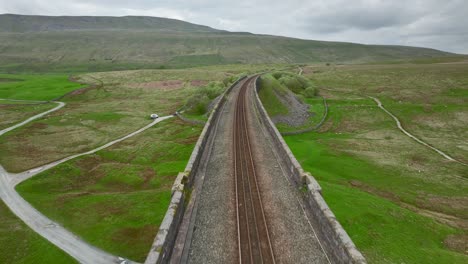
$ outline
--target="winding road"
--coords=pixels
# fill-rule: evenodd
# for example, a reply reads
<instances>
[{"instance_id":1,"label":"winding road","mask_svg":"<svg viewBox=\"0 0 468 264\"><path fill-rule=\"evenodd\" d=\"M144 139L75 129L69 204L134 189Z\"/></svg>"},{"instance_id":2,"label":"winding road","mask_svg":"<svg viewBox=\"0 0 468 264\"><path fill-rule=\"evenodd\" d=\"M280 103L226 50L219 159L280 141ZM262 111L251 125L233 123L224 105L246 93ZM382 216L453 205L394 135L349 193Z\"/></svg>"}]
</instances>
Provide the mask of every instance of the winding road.
<instances>
[{"instance_id":1,"label":"winding road","mask_svg":"<svg viewBox=\"0 0 468 264\"><path fill-rule=\"evenodd\" d=\"M0 197L5 204L9 207L11 211L37 233L73 257L81 263L99 264L118 263L133 263L123 258L112 255L87 243L55 222L46 217L33 207L16 192L15 187L19 183L32 177L37 174L67 161L84 155L88 155L113 145L146 130L160 122L173 117L173 115L158 118L147 125L131 133L92 150L82 153L73 155L51 163L17 174L8 173L0 164ZM20 123L0 131L0 135L2 135L50 113L56 111L65 106L64 102L54 102L59 105L54 108L36 115Z\"/></svg>"}]
</instances>

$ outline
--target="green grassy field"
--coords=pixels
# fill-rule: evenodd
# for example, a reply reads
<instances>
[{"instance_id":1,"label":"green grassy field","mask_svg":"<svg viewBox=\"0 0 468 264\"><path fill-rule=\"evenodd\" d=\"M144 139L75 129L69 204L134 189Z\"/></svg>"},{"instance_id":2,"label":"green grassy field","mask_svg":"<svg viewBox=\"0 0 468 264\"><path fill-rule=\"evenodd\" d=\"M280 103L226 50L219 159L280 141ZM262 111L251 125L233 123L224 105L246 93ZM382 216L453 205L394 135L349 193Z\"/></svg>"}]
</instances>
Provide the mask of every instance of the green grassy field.
<instances>
[{"instance_id":1,"label":"green grassy field","mask_svg":"<svg viewBox=\"0 0 468 264\"><path fill-rule=\"evenodd\" d=\"M28 100L52 100L69 92L84 86L82 84L70 82L67 75L43 74L0 74L0 78L7 79L10 81L4 82L0 82L0 98ZM11 81L13 80L19 80L17 81Z\"/></svg>"},{"instance_id":2,"label":"green grassy field","mask_svg":"<svg viewBox=\"0 0 468 264\"><path fill-rule=\"evenodd\" d=\"M376 106L366 95L377 96L388 109L398 116L409 131L460 160L467 162L466 126L468 111L465 101L468 89L467 64L388 64L384 65L314 66L304 67L304 75L312 80L330 105L327 121L317 132L284 137L300 163L317 178L322 186L325 199L359 248L372 263L465 263L467 259L465 246L468 240L466 167L450 162L407 137L398 130L393 120ZM188 125L171 118L139 135L92 155L75 159L43 173L19 185L17 190L39 210L95 246L136 261L143 261L169 203L170 188L177 173L183 170L202 127ZM74 76L80 83L99 84L72 94L62 99L68 105L62 109L0 138L0 164L10 171L19 172L69 155L86 151L129 133L149 123L149 113L169 114L182 107L191 96L211 82L221 82L243 74L282 69L288 65L245 65L235 64L184 69L105 72ZM66 75L9 75L0 75L0 93L13 98L46 100L83 86L69 81ZM64 253L45 247L53 247L25 227L22 231L31 233L23 240L16 240L16 234L8 231L10 221L19 221L7 213L1 213L0 229L4 232L0 242L13 248L5 258L20 263L31 263L35 261L14 248L29 248L35 258L70 263ZM41 110L47 106L0 106L0 115L7 116L6 125ZM318 122L323 112L322 98L303 98L312 108L311 124ZM264 106L275 114L285 112L275 102L271 91L260 98L271 101ZM189 117L204 120L203 114L193 114ZM12 82L13 78L26 81ZM35 79L40 85L34 88Z\"/></svg>"},{"instance_id":3,"label":"green grassy field","mask_svg":"<svg viewBox=\"0 0 468 264\"><path fill-rule=\"evenodd\" d=\"M45 163L94 148L134 131L150 122L149 115L154 112L163 115L172 114L183 106L188 98L206 85L213 81L222 81L226 79L233 79L236 75L262 70L264 66L254 67L250 66L238 67L227 72L223 69L210 68L175 70L150 70L97 73L87 74L76 77L80 82L91 84L103 82L104 86L95 86L91 89L85 89L61 99L68 104L58 111L5 135L0 138L0 162L8 171L18 172L41 165Z\"/></svg>"},{"instance_id":4,"label":"green grassy field","mask_svg":"<svg viewBox=\"0 0 468 264\"><path fill-rule=\"evenodd\" d=\"M19 185L17 189L22 196L48 217L57 221L63 226L92 244L109 252L141 262L145 259L170 201L170 189L178 172L183 171L202 127L195 127L184 124L177 120L167 120L141 134L93 155L84 157L68 162L41 174Z\"/></svg>"},{"instance_id":5,"label":"green grassy field","mask_svg":"<svg viewBox=\"0 0 468 264\"><path fill-rule=\"evenodd\" d=\"M0 259L0 263L59 263L77 263L75 260L37 234L13 214L4 203L0 201L0 246L1 250Z\"/></svg>"},{"instance_id":6,"label":"green grassy field","mask_svg":"<svg viewBox=\"0 0 468 264\"><path fill-rule=\"evenodd\" d=\"M183 171L196 141L203 127L185 124L175 118L160 123L143 133L95 154L66 162L19 185L17 189L24 198L47 216L61 224L93 245L120 256L124 256L136 261L144 261L169 203L171 187L178 172ZM153 70L93 73L75 77L81 82L89 84L104 84L75 92L62 99L68 104L63 109L0 137L0 163L10 171L22 171L72 154L86 151L129 133L151 122L148 114L155 113L162 115L170 114L185 104L188 98L213 81L233 80L238 75L261 70L266 66L247 66L221 69L212 67L184 70Z\"/></svg>"},{"instance_id":7,"label":"green grassy field","mask_svg":"<svg viewBox=\"0 0 468 264\"><path fill-rule=\"evenodd\" d=\"M10 101L0 101L0 111L2 115L2 119L0 121L0 129L3 129L9 127L30 117L40 113L49 110L57 105L52 103L42 104L29 105L21 104L16 104ZM10 102L6 104L6 102Z\"/></svg>"},{"instance_id":8,"label":"green grassy field","mask_svg":"<svg viewBox=\"0 0 468 264\"><path fill-rule=\"evenodd\" d=\"M310 171L323 187L323 195L331 208L359 248L371 263L465 263L468 259L466 252L468 225L467 167L454 162L449 162L433 151L417 143L399 131L394 121L380 109L367 95L378 97L390 111L400 118L404 126L412 133L424 139L429 143L466 162L466 126L468 110L463 98L468 88L466 73L468 64L429 64L403 65L348 66L334 67L308 67L304 73L320 87L320 94L326 97L329 104L329 115L327 121L319 131L284 137L293 152L306 171Z\"/></svg>"}]
</instances>

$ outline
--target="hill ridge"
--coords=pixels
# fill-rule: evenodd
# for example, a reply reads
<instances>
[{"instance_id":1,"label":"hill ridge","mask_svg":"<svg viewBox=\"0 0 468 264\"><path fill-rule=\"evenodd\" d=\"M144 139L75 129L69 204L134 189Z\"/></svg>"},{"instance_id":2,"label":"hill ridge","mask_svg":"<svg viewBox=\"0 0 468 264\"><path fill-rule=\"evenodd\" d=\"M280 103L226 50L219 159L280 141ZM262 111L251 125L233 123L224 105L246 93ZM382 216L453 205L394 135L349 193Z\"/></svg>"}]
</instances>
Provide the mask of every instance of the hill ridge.
<instances>
[{"instance_id":1,"label":"hill ridge","mask_svg":"<svg viewBox=\"0 0 468 264\"><path fill-rule=\"evenodd\" d=\"M133 30L137 29L142 30L167 31L190 32L220 32L224 31L205 26L192 23L181 20L170 18L146 16L134 16L130 15L124 16L55 16L33 15L5 14L0 14L0 32L14 32L21 33L32 32L55 31L82 30L113 30L117 29L124 30Z\"/></svg>"},{"instance_id":2,"label":"hill ridge","mask_svg":"<svg viewBox=\"0 0 468 264\"><path fill-rule=\"evenodd\" d=\"M363 63L383 61L407 60L454 56L459 55L433 49L404 46L386 45L369 45L353 43L311 40L243 32L231 32L173 19L143 16L104 17L84 16L32 16L8 14L0 16L0 71L93 71L156 68L177 68L210 65L244 63L253 64L270 63Z\"/></svg>"}]
</instances>

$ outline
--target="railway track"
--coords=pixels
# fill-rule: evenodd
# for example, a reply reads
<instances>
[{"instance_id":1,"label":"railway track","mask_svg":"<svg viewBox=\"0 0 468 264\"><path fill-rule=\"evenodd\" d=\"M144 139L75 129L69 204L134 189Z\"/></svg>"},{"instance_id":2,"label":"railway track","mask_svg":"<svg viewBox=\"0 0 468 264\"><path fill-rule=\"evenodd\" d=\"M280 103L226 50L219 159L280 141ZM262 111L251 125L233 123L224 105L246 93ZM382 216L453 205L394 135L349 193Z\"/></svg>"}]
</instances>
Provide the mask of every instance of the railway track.
<instances>
[{"instance_id":1,"label":"railway track","mask_svg":"<svg viewBox=\"0 0 468 264\"><path fill-rule=\"evenodd\" d=\"M233 129L233 147L235 186L237 226L238 250L239 263L275 263L275 258L273 249L265 216L257 178L249 133L248 119L246 105L247 90L250 84L256 80L256 75L245 81L241 88L236 102Z\"/></svg>"}]
</instances>

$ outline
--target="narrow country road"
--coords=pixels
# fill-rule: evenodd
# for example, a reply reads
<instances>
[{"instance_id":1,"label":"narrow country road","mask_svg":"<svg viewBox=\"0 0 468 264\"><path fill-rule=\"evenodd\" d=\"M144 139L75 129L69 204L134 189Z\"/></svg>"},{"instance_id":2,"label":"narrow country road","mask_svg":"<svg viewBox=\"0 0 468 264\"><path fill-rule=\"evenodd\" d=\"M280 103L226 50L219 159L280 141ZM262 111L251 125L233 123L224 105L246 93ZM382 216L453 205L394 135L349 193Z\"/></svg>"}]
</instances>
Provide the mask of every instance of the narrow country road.
<instances>
[{"instance_id":1,"label":"narrow country road","mask_svg":"<svg viewBox=\"0 0 468 264\"><path fill-rule=\"evenodd\" d=\"M174 116L171 115L158 118L147 125L127 135L92 150L82 153L73 155L28 171L16 174L9 174L0 164L0 197L5 204L9 207L11 211L37 233L73 257L81 263L97 264L120 263L132 263L131 261L112 255L91 245L84 241L55 222L46 217L33 207L16 192L15 187L17 184L32 177L37 174L74 158L94 153L138 134L161 122ZM0 135L24 125L34 120L46 115L63 107L66 103L58 102L54 102L60 105L54 108L34 116L20 123L6 129L0 131Z\"/></svg>"},{"instance_id":2,"label":"narrow country road","mask_svg":"<svg viewBox=\"0 0 468 264\"><path fill-rule=\"evenodd\" d=\"M420 139L410 133L403 128L399 119L384 107L380 100L374 97L370 96L368 97L372 99L377 103L377 104L379 108L380 108L395 120L397 126L403 133L417 142L431 149L439 154L446 159L450 161L454 161L466 166L467 164L464 163L453 158L447 154L440 150L432 146Z\"/></svg>"},{"instance_id":3,"label":"narrow country road","mask_svg":"<svg viewBox=\"0 0 468 264\"><path fill-rule=\"evenodd\" d=\"M52 101L50 101L59 105L52 109L51 109L31 117L17 124L2 130L0 130L0 136L6 133L24 125L32 121L42 117L52 112L56 111L60 109L66 105L64 102ZM22 100L11 100L14 101L22 101L26 102L28 101ZM34 102L39 102L37 101L31 101Z\"/></svg>"}]
</instances>

